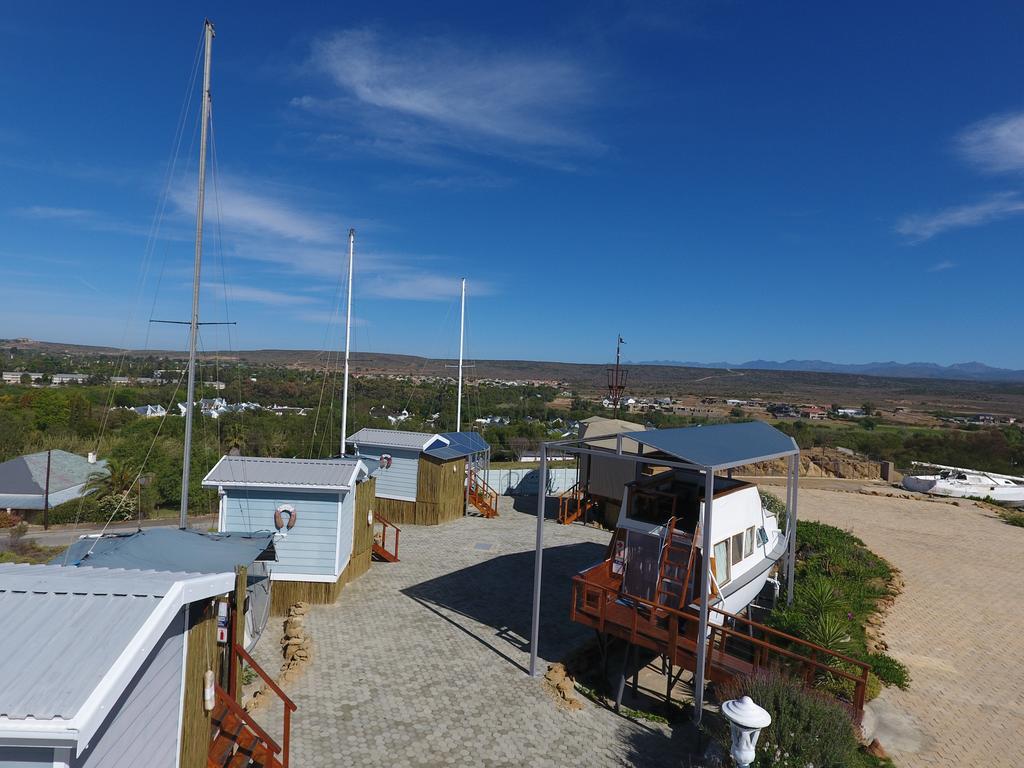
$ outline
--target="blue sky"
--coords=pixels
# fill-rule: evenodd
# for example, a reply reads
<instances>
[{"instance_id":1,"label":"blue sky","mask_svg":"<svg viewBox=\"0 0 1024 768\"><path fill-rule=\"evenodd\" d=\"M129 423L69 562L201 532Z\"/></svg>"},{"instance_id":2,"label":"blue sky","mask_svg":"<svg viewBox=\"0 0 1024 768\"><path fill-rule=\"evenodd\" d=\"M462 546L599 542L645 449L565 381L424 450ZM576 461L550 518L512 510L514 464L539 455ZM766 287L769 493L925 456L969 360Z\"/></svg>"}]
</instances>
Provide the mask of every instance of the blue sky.
<instances>
[{"instance_id":1,"label":"blue sky","mask_svg":"<svg viewBox=\"0 0 1024 768\"><path fill-rule=\"evenodd\" d=\"M217 24L213 78L216 173L208 188L202 319L238 321L234 329L204 328L204 348L333 347L341 337L336 304L349 226L357 229L354 349L449 356L456 353L458 277L469 278L468 354L472 357L606 362L621 331L630 359L725 360L819 358L841 362L974 360L1024 369L1019 339L1024 225L1024 51L1018 42L1024 11L1020 3L865 4L548 2L539 4L406 3L106 5L102 14L83 4L37 2L8 8L0 25L0 272L4 304L0 335L119 346L184 347L182 328L148 325L148 318L188 318L197 157L192 109L170 184L166 172L205 14Z\"/></svg>"}]
</instances>

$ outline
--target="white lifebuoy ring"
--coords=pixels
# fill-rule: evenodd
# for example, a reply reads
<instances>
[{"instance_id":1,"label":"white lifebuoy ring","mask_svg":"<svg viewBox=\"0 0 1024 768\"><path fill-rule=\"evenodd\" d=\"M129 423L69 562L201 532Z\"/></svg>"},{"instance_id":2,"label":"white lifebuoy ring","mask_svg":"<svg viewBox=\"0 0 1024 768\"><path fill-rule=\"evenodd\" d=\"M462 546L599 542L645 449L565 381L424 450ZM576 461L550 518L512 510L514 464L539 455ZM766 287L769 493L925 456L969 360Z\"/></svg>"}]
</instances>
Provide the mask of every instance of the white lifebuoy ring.
<instances>
[{"instance_id":1,"label":"white lifebuoy ring","mask_svg":"<svg viewBox=\"0 0 1024 768\"><path fill-rule=\"evenodd\" d=\"M389 454L382 454L379 459L380 467L383 469L389 469L392 465L392 456Z\"/></svg>"}]
</instances>

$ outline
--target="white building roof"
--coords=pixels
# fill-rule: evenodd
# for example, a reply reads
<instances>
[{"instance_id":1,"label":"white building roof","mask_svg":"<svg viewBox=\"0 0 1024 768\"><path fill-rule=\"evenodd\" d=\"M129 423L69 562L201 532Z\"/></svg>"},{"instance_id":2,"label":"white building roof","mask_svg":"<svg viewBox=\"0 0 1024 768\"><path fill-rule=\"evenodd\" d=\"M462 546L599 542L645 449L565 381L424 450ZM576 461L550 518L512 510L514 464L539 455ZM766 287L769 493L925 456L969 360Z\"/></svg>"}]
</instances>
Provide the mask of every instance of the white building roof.
<instances>
[{"instance_id":1,"label":"white building roof","mask_svg":"<svg viewBox=\"0 0 1024 768\"><path fill-rule=\"evenodd\" d=\"M366 465L357 458L335 459L300 459L230 456L223 456L202 481L203 487L276 487L309 490L350 490L362 475L368 472Z\"/></svg>"},{"instance_id":2,"label":"white building roof","mask_svg":"<svg viewBox=\"0 0 1024 768\"><path fill-rule=\"evenodd\" d=\"M440 434L398 430L364 428L348 437L346 442L358 445L391 448L409 449L423 451L431 444L440 441L445 445L449 444L449 440Z\"/></svg>"},{"instance_id":3,"label":"white building roof","mask_svg":"<svg viewBox=\"0 0 1024 768\"><path fill-rule=\"evenodd\" d=\"M201 574L17 564L0 564L0 613L5 619L0 639L0 745L29 744L84 749L181 608L188 603L231 591L234 587L234 573Z\"/></svg>"}]
</instances>

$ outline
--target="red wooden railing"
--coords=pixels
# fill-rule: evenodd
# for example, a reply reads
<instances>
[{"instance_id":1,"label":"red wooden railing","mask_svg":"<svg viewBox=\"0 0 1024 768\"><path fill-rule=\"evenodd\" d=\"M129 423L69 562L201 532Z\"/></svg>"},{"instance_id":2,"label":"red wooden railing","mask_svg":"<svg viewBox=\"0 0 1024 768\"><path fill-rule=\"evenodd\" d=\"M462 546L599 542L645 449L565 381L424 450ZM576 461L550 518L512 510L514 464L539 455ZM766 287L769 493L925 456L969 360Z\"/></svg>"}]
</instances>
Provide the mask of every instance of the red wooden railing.
<instances>
[{"instance_id":1,"label":"red wooden railing","mask_svg":"<svg viewBox=\"0 0 1024 768\"><path fill-rule=\"evenodd\" d=\"M372 550L374 555L387 562L398 562L399 541L401 529L382 516L375 513L374 520L375 531ZM388 548L388 534L389 528L392 532L393 547ZM380 526L379 531L375 526Z\"/></svg>"},{"instance_id":2,"label":"red wooden railing","mask_svg":"<svg viewBox=\"0 0 1024 768\"><path fill-rule=\"evenodd\" d=\"M244 648L237 643L233 643L233 652L242 658L259 676L274 693L281 699L284 708L283 717L283 731L281 747L274 749L276 743L261 729L257 731L275 753L282 752L282 768L288 768L291 724L291 713L297 710L297 706L267 673L263 669ZM236 664L231 663L230 683L233 688L238 683L233 679ZM233 700L230 706L237 706Z\"/></svg>"},{"instance_id":3,"label":"red wooden railing","mask_svg":"<svg viewBox=\"0 0 1024 768\"><path fill-rule=\"evenodd\" d=\"M469 500L485 518L492 518L498 516L498 493L483 480L477 472L470 470L468 474L468 494Z\"/></svg>"},{"instance_id":4,"label":"red wooden railing","mask_svg":"<svg viewBox=\"0 0 1024 768\"><path fill-rule=\"evenodd\" d=\"M558 514L558 522L562 524L570 524L578 519L595 505L586 492L582 480L578 482L558 496L559 509Z\"/></svg>"},{"instance_id":5,"label":"red wooden railing","mask_svg":"<svg viewBox=\"0 0 1024 768\"><path fill-rule=\"evenodd\" d=\"M868 664L765 625L711 606L709 612L735 623L733 628L709 622L705 662L707 679L726 679L763 669L773 669L802 676L806 682L813 683L818 676L829 675L850 681L854 689L853 700L848 703L858 723L863 713L869 668ZM621 578L611 571L611 561L605 561L573 578L570 619L670 657L676 665L696 671L699 614L692 608L676 609L621 592ZM753 648L752 656L746 659L742 653L730 652L730 641L735 648L741 640ZM736 625L745 625L746 631L739 630ZM843 666L857 670L850 673Z\"/></svg>"}]
</instances>

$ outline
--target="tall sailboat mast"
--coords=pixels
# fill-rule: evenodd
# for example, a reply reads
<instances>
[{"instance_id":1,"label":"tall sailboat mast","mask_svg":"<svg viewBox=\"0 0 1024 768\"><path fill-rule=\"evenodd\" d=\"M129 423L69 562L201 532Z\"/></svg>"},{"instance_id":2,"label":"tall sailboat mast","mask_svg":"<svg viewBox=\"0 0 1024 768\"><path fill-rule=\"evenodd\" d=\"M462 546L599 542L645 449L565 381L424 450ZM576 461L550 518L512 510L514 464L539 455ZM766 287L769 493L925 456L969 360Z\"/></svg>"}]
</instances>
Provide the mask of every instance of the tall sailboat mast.
<instances>
[{"instance_id":1,"label":"tall sailboat mast","mask_svg":"<svg viewBox=\"0 0 1024 768\"><path fill-rule=\"evenodd\" d=\"M352 291L355 235L355 229L350 227L349 237L348 279L344 363L342 414L340 442L340 455L344 456L346 452L347 422L348 395L349 389L349 370L352 302Z\"/></svg>"},{"instance_id":2,"label":"tall sailboat mast","mask_svg":"<svg viewBox=\"0 0 1024 768\"><path fill-rule=\"evenodd\" d=\"M188 528L188 512L191 444L194 409L196 352L199 317L199 301L203 231L208 130L211 101L210 87L212 46L214 26L208 18L205 22L205 53L202 103L201 130L194 267L192 306L190 328L186 419L183 460L180 517L178 526L182 529Z\"/></svg>"},{"instance_id":3,"label":"tall sailboat mast","mask_svg":"<svg viewBox=\"0 0 1024 768\"><path fill-rule=\"evenodd\" d=\"M463 376L464 339L465 317L466 279L462 277L461 284L461 304L460 327L459 354L457 396L457 414L456 431L461 431L462 398Z\"/></svg>"}]
</instances>

